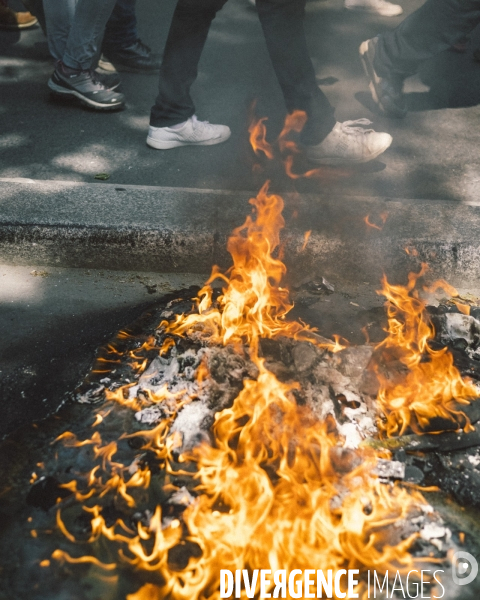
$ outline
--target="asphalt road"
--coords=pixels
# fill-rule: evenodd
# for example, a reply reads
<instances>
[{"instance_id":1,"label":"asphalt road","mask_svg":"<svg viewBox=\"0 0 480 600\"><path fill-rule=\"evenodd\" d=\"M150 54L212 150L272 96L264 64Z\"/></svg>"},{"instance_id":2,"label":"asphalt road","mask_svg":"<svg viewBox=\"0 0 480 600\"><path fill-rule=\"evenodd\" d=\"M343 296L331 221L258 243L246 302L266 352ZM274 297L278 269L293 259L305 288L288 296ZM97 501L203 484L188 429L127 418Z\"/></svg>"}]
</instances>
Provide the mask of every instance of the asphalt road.
<instances>
[{"instance_id":1,"label":"asphalt road","mask_svg":"<svg viewBox=\"0 0 480 600\"><path fill-rule=\"evenodd\" d=\"M448 51L425 64L419 76L408 81L407 90L411 111L404 121L387 120L371 112L368 93L357 51L361 41L399 23L402 17L384 18L345 11L342 0L315 0L308 2L306 23L309 45L319 82L337 109L338 121L369 116L374 122L374 128L391 132L394 138L393 146L378 160L343 177L315 180L288 181L277 168L270 167L264 175L252 175L252 156L247 139L248 106L256 98L258 115L268 116L271 136L277 132L285 115L282 97L271 67L255 9L245 0L230 0L215 20L200 66L200 74L194 88L198 116L209 121L229 124L233 132L230 140L221 146L155 151L145 145L149 111L156 94L157 76L122 74L123 87L129 105L125 111L112 114L93 113L72 103L62 104L51 102L46 84L52 68L43 34L39 28L20 33L0 31L0 177L92 181L95 174L105 171L111 175L110 183L220 189L252 190L258 188L267 176L273 178L278 189L290 189L294 186L300 191L318 191L360 196L381 196L416 199L429 198L473 201L479 198L480 133L478 127L480 91L480 65L472 59L472 46L465 55ZM142 0L138 5L139 29L143 40L160 52L165 41L175 0ZM419 6L422 0L399 0L407 13Z\"/></svg>"},{"instance_id":2,"label":"asphalt road","mask_svg":"<svg viewBox=\"0 0 480 600\"><path fill-rule=\"evenodd\" d=\"M46 83L53 69L44 37L39 27L20 33L0 31L0 178L94 182L95 173L108 172L112 184L250 191L258 189L267 177L273 180L275 189L357 197L370 196L413 200L442 199L476 204L480 200L479 169L480 64L473 61L472 50L479 41L476 33L466 54L448 51L425 64L418 76L409 80L406 89L411 110L405 121L391 121L371 112L367 88L357 53L360 42L400 22L401 18L388 19L344 11L342 0L316 0L308 2L306 23L309 45L319 82L337 109L337 120L371 117L376 129L392 132L394 144L380 159L347 174L312 180L288 180L277 165L269 165L261 175L252 173L254 159L248 144L247 127L249 107L256 98L258 115L269 117L269 135L274 138L284 119L283 100L268 58L256 12L246 0L230 0L215 21L202 59L194 93L199 118L230 125L233 137L221 146L155 151L145 145L150 107L156 95L157 76L121 75L128 105L123 112L106 114L88 111L74 103L52 103ZM0 434L55 410L65 393L72 390L92 359L95 349L117 330L139 315L155 299L134 273L104 273L74 269L50 269L47 277L29 274L33 270L45 270L39 265L30 267L1 267L0 272ZM355 340L364 317L352 314L357 304L367 312L378 307L378 300L361 300L363 292L356 291L329 306L328 302L305 316L327 334L338 331L343 321L345 336ZM157 51L162 50L176 0L143 0L137 4L141 38ZM197 282L198 276L169 276L142 274L141 278L158 278L158 295L164 283L174 289ZM419 6L422 0L400 0L407 13ZM20 7L19 0L11 0L12 7Z\"/></svg>"},{"instance_id":3,"label":"asphalt road","mask_svg":"<svg viewBox=\"0 0 480 600\"><path fill-rule=\"evenodd\" d=\"M48 267L0 265L0 437L24 424L43 417L57 408L83 379L91 366L97 348L107 342L121 329L137 319L150 306L172 291L203 283L204 278L200 275L144 273L138 274L129 272L82 269L65 269Z\"/></svg>"}]
</instances>

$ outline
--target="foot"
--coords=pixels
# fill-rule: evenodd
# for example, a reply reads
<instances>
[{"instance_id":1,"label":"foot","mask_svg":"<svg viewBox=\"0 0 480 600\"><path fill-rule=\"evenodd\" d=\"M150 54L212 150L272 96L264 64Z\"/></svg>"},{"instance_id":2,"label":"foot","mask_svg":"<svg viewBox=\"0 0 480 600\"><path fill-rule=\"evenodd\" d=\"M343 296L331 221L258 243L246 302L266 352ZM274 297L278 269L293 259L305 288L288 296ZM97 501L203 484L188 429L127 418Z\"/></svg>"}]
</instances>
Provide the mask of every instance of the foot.
<instances>
[{"instance_id":1,"label":"foot","mask_svg":"<svg viewBox=\"0 0 480 600\"><path fill-rule=\"evenodd\" d=\"M161 63L161 54L153 53L149 47L138 39L133 45L115 49L105 46L101 57L99 61L99 67L106 71L110 71L114 70L138 73L155 73L159 71Z\"/></svg>"},{"instance_id":2,"label":"foot","mask_svg":"<svg viewBox=\"0 0 480 600\"><path fill-rule=\"evenodd\" d=\"M394 74L388 77L380 77L376 72L374 66L375 53L378 40L377 37L362 43L359 49L360 57L367 77L369 81L369 87L373 99L383 114L390 117L403 118L407 113L407 109L403 93L403 76Z\"/></svg>"},{"instance_id":3,"label":"foot","mask_svg":"<svg viewBox=\"0 0 480 600\"><path fill-rule=\"evenodd\" d=\"M122 108L124 105L124 95L107 88L107 86L100 80L95 71L91 70L76 70L68 68L59 61L53 74L48 83L49 88L57 94L67 96L76 97L86 106L99 110L109 110Z\"/></svg>"},{"instance_id":4,"label":"foot","mask_svg":"<svg viewBox=\"0 0 480 600\"><path fill-rule=\"evenodd\" d=\"M169 149L177 147L191 145L200 146L213 145L221 143L227 140L231 134L229 127L223 125L211 124L207 121L199 121L195 114L179 127L156 127L150 126L147 139L147 144L156 149Z\"/></svg>"},{"instance_id":5,"label":"foot","mask_svg":"<svg viewBox=\"0 0 480 600\"><path fill-rule=\"evenodd\" d=\"M100 72L95 69L95 74L97 79L104 85L107 90L116 90L121 84L121 80L117 72L108 73Z\"/></svg>"},{"instance_id":6,"label":"foot","mask_svg":"<svg viewBox=\"0 0 480 600\"><path fill-rule=\"evenodd\" d=\"M392 144L392 137L387 133L380 133L370 129L366 129L356 125L368 125L372 123L367 119L360 119L355 121L337 122L330 134L319 144L314 146L306 146L306 155L309 160L317 164L332 165L347 165L370 162L384 152Z\"/></svg>"},{"instance_id":7,"label":"foot","mask_svg":"<svg viewBox=\"0 0 480 600\"><path fill-rule=\"evenodd\" d=\"M398 5L390 3L385 0L344 0L344 5L346 9L367 12L377 14L381 16L390 17L397 16L403 13L402 7Z\"/></svg>"},{"instance_id":8,"label":"foot","mask_svg":"<svg viewBox=\"0 0 480 600\"><path fill-rule=\"evenodd\" d=\"M29 28L37 24L37 18L33 16L30 12L16 12L6 6L0 5L0 28L13 30Z\"/></svg>"}]
</instances>

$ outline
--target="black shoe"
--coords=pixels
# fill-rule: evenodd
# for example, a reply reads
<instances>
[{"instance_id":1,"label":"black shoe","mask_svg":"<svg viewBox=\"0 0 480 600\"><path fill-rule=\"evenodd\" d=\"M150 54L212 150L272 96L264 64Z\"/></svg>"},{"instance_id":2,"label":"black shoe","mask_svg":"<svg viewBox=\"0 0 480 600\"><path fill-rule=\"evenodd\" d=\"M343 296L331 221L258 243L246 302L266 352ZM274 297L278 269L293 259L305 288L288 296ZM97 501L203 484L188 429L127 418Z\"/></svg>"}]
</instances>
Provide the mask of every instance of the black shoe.
<instances>
[{"instance_id":1,"label":"black shoe","mask_svg":"<svg viewBox=\"0 0 480 600\"><path fill-rule=\"evenodd\" d=\"M149 47L138 39L133 45L115 49L105 46L101 57L99 61L99 67L106 71L111 71L110 64L114 66L117 71L122 71L138 73L155 73L159 71L161 63L161 54L153 53Z\"/></svg>"},{"instance_id":2,"label":"black shoe","mask_svg":"<svg viewBox=\"0 0 480 600\"><path fill-rule=\"evenodd\" d=\"M62 63L59 63L48 83L49 88L56 94L69 96L78 98L85 105L98 110L110 110L122 108L125 103L124 95L107 88L105 84L101 81L96 72L92 70L79 71L75 71L65 68Z\"/></svg>"},{"instance_id":3,"label":"black shoe","mask_svg":"<svg viewBox=\"0 0 480 600\"><path fill-rule=\"evenodd\" d=\"M404 79L402 76L393 74L389 77L379 77L374 68L374 61L377 42L377 38L373 38L362 43L359 49L360 56L366 74L369 81L369 87L374 101L385 115L390 117L403 118L407 113L407 109L403 93L403 83Z\"/></svg>"}]
</instances>

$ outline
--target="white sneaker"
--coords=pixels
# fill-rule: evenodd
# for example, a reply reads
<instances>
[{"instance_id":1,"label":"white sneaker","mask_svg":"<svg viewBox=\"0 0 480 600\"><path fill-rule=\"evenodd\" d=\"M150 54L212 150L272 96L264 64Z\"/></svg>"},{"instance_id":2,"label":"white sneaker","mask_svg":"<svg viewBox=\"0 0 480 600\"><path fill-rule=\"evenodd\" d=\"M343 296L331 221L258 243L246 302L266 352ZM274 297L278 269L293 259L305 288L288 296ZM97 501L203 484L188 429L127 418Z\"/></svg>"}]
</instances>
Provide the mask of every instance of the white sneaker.
<instances>
[{"instance_id":1,"label":"white sneaker","mask_svg":"<svg viewBox=\"0 0 480 600\"><path fill-rule=\"evenodd\" d=\"M374 159L385 151L392 144L392 137L387 133L381 133L354 125L370 125L371 121L367 119L360 119L355 121L337 122L330 134L319 144L314 146L305 146L307 159L318 164L333 165L346 165L358 163L365 163Z\"/></svg>"},{"instance_id":2,"label":"white sneaker","mask_svg":"<svg viewBox=\"0 0 480 600\"><path fill-rule=\"evenodd\" d=\"M397 16L403 13L402 7L398 5L390 3L385 0L344 0L344 4L345 8L350 10L361 11L378 14L379 15L389 17Z\"/></svg>"},{"instance_id":3,"label":"white sneaker","mask_svg":"<svg viewBox=\"0 0 480 600\"><path fill-rule=\"evenodd\" d=\"M227 140L231 134L229 127L223 125L211 124L207 121L199 121L195 115L194 115L186 121L182 127L176 129L169 127L156 127L150 126L147 139L147 144L152 147L158 149L169 149L182 146L193 145L201 146L218 144Z\"/></svg>"}]
</instances>

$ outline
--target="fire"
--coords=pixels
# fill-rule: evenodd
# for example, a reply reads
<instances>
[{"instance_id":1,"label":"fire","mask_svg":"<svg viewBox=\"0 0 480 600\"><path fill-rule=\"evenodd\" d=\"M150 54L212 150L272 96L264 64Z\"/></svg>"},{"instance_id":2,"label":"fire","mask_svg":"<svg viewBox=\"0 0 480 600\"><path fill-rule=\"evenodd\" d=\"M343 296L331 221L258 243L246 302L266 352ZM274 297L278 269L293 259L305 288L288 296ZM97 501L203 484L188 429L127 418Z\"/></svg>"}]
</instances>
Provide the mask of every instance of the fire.
<instances>
[{"instance_id":1,"label":"fire","mask_svg":"<svg viewBox=\"0 0 480 600\"><path fill-rule=\"evenodd\" d=\"M293 306L288 290L280 285L286 270L285 264L273 254L280 245L280 232L284 225L282 213L284 203L280 196L269 193L268 181L260 191L257 197L249 200L254 207L253 216L248 216L244 224L234 230L228 241L227 248L233 259L233 266L225 275L215 267L207 283L199 293L198 314L179 316L171 323L165 321L162 325L169 334L184 335L200 325L204 328L211 342L225 344L232 343L247 344L255 350L259 339L286 336L311 342L337 352L345 347L337 342L328 344L319 341L315 329L294 321L289 322L284 319ZM228 284L224 292L217 300L218 308L212 301L213 290L210 284L216 280L221 280Z\"/></svg>"},{"instance_id":2,"label":"fire","mask_svg":"<svg viewBox=\"0 0 480 600\"><path fill-rule=\"evenodd\" d=\"M381 223L380 225L372 222L370 219L370 215L367 215L363 220L366 225L371 228L381 231L383 228L385 224L388 217L388 212L384 212L379 215L379 219Z\"/></svg>"},{"instance_id":3,"label":"fire","mask_svg":"<svg viewBox=\"0 0 480 600\"><path fill-rule=\"evenodd\" d=\"M92 564L110 572L120 564L141 572L144 583L128 600L218 600L220 570L283 569L366 569L410 571L415 563L409 551L416 534L402 540L390 525L420 511L425 501L419 492L396 485L383 485L375 473L377 459L389 456L367 448L357 451L345 450L335 424L329 421L320 424L307 408L297 405L294 394L299 384L281 382L266 368L259 352L259 339L287 337L310 342L336 353L346 347L337 339L328 343L306 324L285 319L293 306L282 280L287 269L281 259L280 232L284 226L282 197L269 192L268 181L250 202L254 212L231 234L227 246L234 264L225 274L216 267L197 298L197 311L159 324L166 338L158 352L165 355L178 337L196 336L208 344L230 345L255 363L259 377L244 380L243 387L231 406L216 414L213 427L214 445L205 444L172 460L182 446L177 434L169 432L175 414L186 401L183 392L172 394L166 387L145 399L130 396L133 384L107 393L107 399L134 410L159 401L171 407L170 415L152 429L122 436L142 438L142 451L152 452L168 474L163 491L171 490L176 476L194 477L197 495L179 518L163 521L160 505L145 523L140 520L134 526L120 519L108 527L97 499L113 494L116 502L134 508L138 489L148 489L152 480L149 467L116 463L117 443L104 443L97 430L89 440L79 441L68 431L57 439L70 447L89 447L97 466L68 485L92 521L88 543L95 547L98 540L117 546L118 563L104 563L92 556L73 557L58 549L51 557L60 562ZM414 378L402 387L382 387L379 403L386 416L386 433L403 432L408 425L421 428L435 415L454 417L453 399L466 402L472 388L460 379L443 379L431 365L448 366L450 378L455 370L447 351L433 351L427 346L433 330L423 316L423 303L412 293L415 276L406 289L384 284L384 293L391 304L389 334L381 349L400 352L401 359ZM249 130L254 151L274 156L265 138L265 127L263 119ZM296 152L286 134L301 129L303 116L294 114L279 138L282 151ZM57 526L69 541L76 540L57 511ZM176 549L183 549L186 560L180 565L169 559ZM209 376L204 362L197 369L197 383ZM132 356L139 372L145 367L138 353ZM211 285L221 281L223 288L218 296ZM432 384L442 397L426 394ZM365 593L365 581L359 581L358 593ZM421 362L425 352L431 361Z\"/></svg>"},{"instance_id":4,"label":"fire","mask_svg":"<svg viewBox=\"0 0 480 600\"><path fill-rule=\"evenodd\" d=\"M201 330L211 343L232 344L240 350L246 345L259 373L256 380L247 380L232 406L217 414L213 429L215 446L204 445L178 460L195 464L198 497L183 513L184 527L176 519L163 528L159 506L147 527L140 522L134 532L122 520L107 528L98 506L83 508L93 516L90 543L102 537L119 544L119 560L145 572L155 572L164 583L148 583L129 598L135 600L218 598L220 569L307 569L314 565L333 570L348 568L410 570L414 558L407 552L415 536L402 540L392 538L387 526L405 517L425 502L419 494L400 487L382 485L374 472L377 455L370 449L361 454L342 449L339 434L326 423L319 423L307 410L298 406L292 393L298 385L281 383L264 365L257 353L260 337L289 336L316 342L315 332L303 324L286 321L285 317L292 307L287 290L280 285L286 267L274 254L280 243L279 233L284 224L282 214L283 202L279 196L269 194L266 184L252 203L256 213L231 235L228 245L234 264L226 275L216 269L199 295L197 312L160 324L169 336L186 336ZM94 455L102 461L102 471L111 470L110 478L104 483L95 470L89 477L101 495L113 491L130 506L134 500L128 491L137 481L124 479L124 470L112 460L117 446L110 444L101 447L98 435L94 444ZM137 433L145 440L144 448L155 450L163 459L168 472L176 473L170 463L171 451L176 443L165 420L152 430ZM184 568L169 564L167 552L185 543L195 549ZM211 284L216 278L226 283L223 292L214 303ZM73 539L58 513L57 524L67 537ZM149 486L148 474L140 473L138 485ZM87 444L63 435L66 444ZM342 350L337 338L330 346L330 350ZM198 377L205 378L205 365L200 365ZM63 553L52 557L73 562Z\"/></svg>"},{"instance_id":5,"label":"fire","mask_svg":"<svg viewBox=\"0 0 480 600\"><path fill-rule=\"evenodd\" d=\"M187 567L179 572L173 569L168 572L166 588L159 587L153 598L159 600L169 593L175 598L218 598L219 569L306 569L319 564L325 569L356 568L410 568L414 561L407 551L412 542L412 537L390 546L385 530L388 525L408 514L413 504L413 496L396 486L391 490L381 485L371 472L375 462L375 456L365 456L360 464L348 464L351 457L337 446L338 436L327 431L327 426L314 421L309 414L300 411L290 395L291 387L280 383L259 360L260 374L256 381L248 381L232 407L219 414L214 425L215 447L202 447L192 458L197 462L200 496L184 513L184 520L189 532L188 540L202 550L199 558L191 557Z\"/></svg>"},{"instance_id":6,"label":"fire","mask_svg":"<svg viewBox=\"0 0 480 600\"><path fill-rule=\"evenodd\" d=\"M311 230L309 230L305 232L304 237L304 241L302 247L300 251L303 252L305 249L307 245L311 235Z\"/></svg>"},{"instance_id":7,"label":"fire","mask_svg":"<svg viewBox=\"0 0 480 600\"><path fill-rule=\"evenodd\" d=\"M378 347L387 358L396 360L403 366L405 373L394 378L377 366L376 372L381 385L378 397L379 406L385 417L385 421L380 421L380 427L388 436L402 435L409 426L414 432L423 432L433 419L437 418L449 421L468 430L471 426L468 417L461 411L461 405L465 405L478 396L478 390L471 382L463 380L458 370L453 363L453 357L446 347L437 351L430 347L429 342L434 339L434 328L425 309L425 303L418 295L415 289L417 280L424 275L427 267L424 263L418 273L410 273L407 287L390 285L384 276L383 287L379 293L387 298L388 336ZM441 287L457 294L456 290L442 280L427 289L432 292Z\"/></svg>"},{"instance_id":8,"label":"fire","mask_svg":"<svg viewBox=\"0 0 480 600\"><path fill-rule=\"evenodd\" d=\"M301 173L295 172L294 168L295 158L301 154L301 150L298 144L292 139L291 134L300 134L307 120L306 112L297 110L287 115L283 129L273 144L266 141L267 132L266 123L267 117L258 118L254 116L255 103L251 110L252 115L248 129L250 144L257 157L263 154L268 160L273 160L276 155L275 148L277 148L286 173L289 178L294 180L310 178L333 179L348 176L350 173L344 169L326 167L326 166L309 169ZM254 171L261 171L261 165L255 164Z\"/></svg>"},{"instance_id":9,"label":"fire","mask_svg":"<svg viewBox=\"0 0 480 600\"><path fill-rule=\"evenodd\" d=\"M256 121L252 120L248 130L250 135L250 144L252 148L258 156L260 151L269 159L274 159L274 154L272 146L266 141L266 129L265 122L268 118L262 118Z\"/></svg>"}]
</instances>

